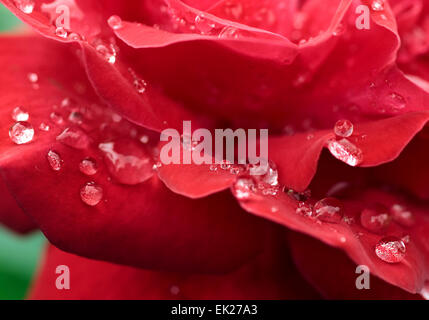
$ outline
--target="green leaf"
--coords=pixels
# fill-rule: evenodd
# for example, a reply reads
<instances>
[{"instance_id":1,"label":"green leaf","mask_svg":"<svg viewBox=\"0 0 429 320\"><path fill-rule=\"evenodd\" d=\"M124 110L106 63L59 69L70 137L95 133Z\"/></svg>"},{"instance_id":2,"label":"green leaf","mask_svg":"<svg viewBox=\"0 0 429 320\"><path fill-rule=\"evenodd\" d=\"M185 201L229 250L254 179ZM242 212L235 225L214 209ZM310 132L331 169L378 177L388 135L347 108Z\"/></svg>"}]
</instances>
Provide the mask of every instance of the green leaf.
<instances>
[{"instance_id":1,"label":"green leaf","mask_svg":"<svg viewBox=\"0 0 429 320\"><path fill-rule=\"evenodd\" d=\"M15 17L12 13L1 4L0 5L0 31L5 31L10 30L17 26L21 23L19 19Z\"/></svg>"}]
</instances>

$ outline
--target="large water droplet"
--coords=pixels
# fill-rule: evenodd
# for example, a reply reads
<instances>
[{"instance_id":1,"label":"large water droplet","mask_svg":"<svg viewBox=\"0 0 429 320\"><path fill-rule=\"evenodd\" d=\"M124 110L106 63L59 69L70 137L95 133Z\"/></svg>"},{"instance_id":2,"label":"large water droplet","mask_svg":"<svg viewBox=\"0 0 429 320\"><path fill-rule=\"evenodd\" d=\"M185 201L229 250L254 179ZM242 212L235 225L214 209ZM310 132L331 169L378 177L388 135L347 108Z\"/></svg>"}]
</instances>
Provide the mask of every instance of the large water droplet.
<instances>
[{"instance_id":1,"label":"large water droplet","mask_svg":"<svg viewBox=\"0 0 429 320\"><path fill-rule=\"evenodd\" d=\"M314 216L318 219L325 222L334 223L338 223L342 220L343 214L343 205L339 200L335 198L330 197L321 200L317 202L314 206Z\"/></svg>"},{"instance_id":2,"label":"large water droplet","mask_svg":"<svg viewBox=\"0 0 429 320\"><path fill-rule=\"evenodd\" d=\"M96 46L96 50L107 62L111 64L115 64L116 60L116 51L112 45L111 44L110 48L106 45L102 43Z\"/></svg>"},{"instance_id":3,"label":"large water droplet","mask_svg":"<svg viewBox=\"0 0 429 320\"><path fill-rule=\"evenodd\" d=\"M363 160L363 155L361 150L355 145L346 139L336 140L333 139L328 141L328 148L332 155L339 160L340 160L351 166L356 166L360 164Z\"/></svg>"},{"instance_id":4,"label":"large water droplet","mask_svg":"<svg viewBox=\"0 0 429 320\"><path fill-rule=\"evenodd\" d=\"M32 141L34 137L34 129L30 123L26 122L17 122L10 128L9 132L9 136L12 141L16 144L24 144L28 143Z\"/></svg>"},{"instance_id":5,"label":"large water droplet","mask_svg":"<svg viewBox=\"0 0 429 320\"><path fill-rule=\"evenodd\" d=\"M391 236L382 239L378 242L375 248L375 252L378 257L382 260L389 263L397 263L401 262L404 258L406 253L406 247L405 243L401 239Z\"/></svg>"},{"instance_id":6,"label":"large water droplet","mask_svg":"<svg viewBox=\"0 0 429 320\"><path fill-rule=\"evenodd\" d=\"M119 182L124 184L133 185L141 183L147 180L153 176L153 162L149 154L146 150L144 146L131 139L125 138L111 142L107 142L99 144L99 148L105 155L105 160L109 171L115 178Z\"/></svg>"},{"instance_id":7,"label":"large water droplet","mask_svg":"<svg viewBox=\"0 0 429 320\"><path fill-rule=\"evenodd\" d=\"M80 196L83 202L90 206L95 206L102 200L103 196L103 191L102 187L98 185L93 182L89 182L83 186L80 191Z\"/></svg>"},{"instance_id":8,"label":"large water droplet","mask_svg":"<svg viewBox=\"0 0 429 320\"><path fill-rule=\"evenodd\" d=\"M84 174L90 176L96 174L98 170L98 167L96 161L92 158L85 158L80 162L79 167L80 171Z\"/></svg>"},{"instance_id":9,"label":"large water droplet","mask_svg":"<svg viewBox=\"0 0 429 320\"><path fill-rule=\"evenodd\" d=\"M58 137L57 135L57 140L66 145L77 149L87 149L89 146L91 141L87 134L82 130L78 128L74 127L69 127L71 128L66 128Z\"/></svg>"},{"instance_id":10,"label":"large water droplet","mask_svg":"<svg viewBox=\"0 0 429 320\"><path fill-rule=\"evenodd\" d=\"M399 204L395 204L390 208L390 212L395 222L405 227L411 227L415 224L415 220L414 216L411 211L410 211L405 207Z\"/></svg>"},{"instance_id":11,"label":"large water droplet","mask_svg":"<svg viewBox=\"0 0 429 320\"><path fill-rule=\"evenodd\" d=\"M17 106L19 107L14 108L12 112L12 116L13 120L18 121L28 121L29 117L29 113L21 107Z\"/></svg>"},{"instance_id":12,"label":"large water droplet","mask_svg":"<svg viewBox=\"0 0 429 320\"><path fill-rule=\"evenodd\" d=\"M391 218L388 212L389 210L384 206L380 204L376 204L369 208L364 209L361 213L360 220L363 227L372 232L377 233L382 233L387 229L391 222Z\"/></svg>"},{"instance_id":13,"label":"large water droplet","mask_svg":"<svg viewBox=\"0 0 429 320\"><path fill-rule=\"evenodd\" d=\"M340 120L335 123L334 130L335 134L339 137L344 138L350 137L353 133L353 129L354 129L352 122L351 122L348 120Z\"/></svg>"},{"instance_id":14,"label":"large water droplet","mask_svg":"<svg viewBox=\"0 0 429 320\"><path fill-rule=\"evenodd\" d=\"M31 14L33 12L35 5L34 1L32 0L14 0L16 7L23 12L27 14Z\"/></svg>"},{"instance_id":15,"label":"large water droplet","mask_svg":"<svg viewBox=\"0 0 429 320\"><path fill-rule=\"evenodd\" d=\"M240 176L242 177L238 177L231 189L232 192L235 197L240 200L247 200L251 198L255 193L257 189L256 185L257 183L255 179L251 176Z\"/></svg>"},{"instance_id":16,"label":"large water droplet","mask_svg":"<svg viewBox=\"0 0 429 320\"><path fill-rule=\"evenodd\" d=\"M121 28L122 28L122 20L119 16L115 15L111 15L113 16L109 17L108 21L107 21L109 25L112 29L117 30Z\"/></svg>"},{"instance_id":17,"label":"large water droplet","mask_svg":"<svg viewBox=\"0 0 429 320\"><path fill-rule=\"evenodd\" d=\"M52 169L52 170L57 171L61 170L63 162L63 161L60 156L56 151L50 150L49 150L47 154L47 159Z\"/></svg>"}]
</instances>

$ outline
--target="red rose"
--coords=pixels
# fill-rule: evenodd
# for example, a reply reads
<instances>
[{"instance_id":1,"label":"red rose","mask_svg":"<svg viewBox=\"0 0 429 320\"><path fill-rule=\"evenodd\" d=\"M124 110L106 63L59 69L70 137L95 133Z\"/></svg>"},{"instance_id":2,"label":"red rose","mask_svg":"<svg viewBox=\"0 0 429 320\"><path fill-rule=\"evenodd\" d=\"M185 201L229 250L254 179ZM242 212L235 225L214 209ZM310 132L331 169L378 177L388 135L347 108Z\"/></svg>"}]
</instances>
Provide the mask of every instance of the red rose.
<instances>
[{"instance_id":1,"label":"red rose","mask_svg":"<svg viewBox=\"0 0 429 320\"><path fill-rule=\"evenodd\" d=\"M428 154L425 150L429 137L424 127L429 118L428 5L425 0L228 0L74 1L2 0L3 4L42 36L31 34L0 37L1 131L0 137L1 221L22 233L39 228L52 243L29 298L200 299L309 299L313 298L418 299L426 295L429 278ZM248 178L238 166L158 165L160 131L167 128L181 129L184 120L191 120L197 128L268 128L271 169L264 178ZM72 275L71 290L57 290L55 268L60 265L68 266ZM365 265L371 274L370 289L357 289L357 265Z\"/></svg>"}]
</instances>

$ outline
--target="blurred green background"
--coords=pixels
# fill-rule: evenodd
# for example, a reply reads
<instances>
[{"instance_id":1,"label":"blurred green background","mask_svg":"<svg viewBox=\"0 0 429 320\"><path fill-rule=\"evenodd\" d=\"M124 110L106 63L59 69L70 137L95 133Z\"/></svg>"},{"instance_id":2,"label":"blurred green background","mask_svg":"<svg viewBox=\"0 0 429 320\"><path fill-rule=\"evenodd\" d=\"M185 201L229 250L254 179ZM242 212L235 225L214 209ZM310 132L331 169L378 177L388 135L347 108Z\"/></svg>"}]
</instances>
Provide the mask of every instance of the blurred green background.
<instances>
[{"instance_id":1,"label":"blurred green background","mask_svg":"<svg viewBox=\"0 0 429 320\"><path fill-rule=\"evenodd\" d=\"M21 299L25 298L26 293L31 282L31 280L38 264L39 258L46 240L41 233L36 233L26 236L19 236L11 232L0 226L0 300ZM20 23L18 19L7 10L4 6L0 4L0 32L9 31L18 27Z\"/></svg>"}]
</instances>

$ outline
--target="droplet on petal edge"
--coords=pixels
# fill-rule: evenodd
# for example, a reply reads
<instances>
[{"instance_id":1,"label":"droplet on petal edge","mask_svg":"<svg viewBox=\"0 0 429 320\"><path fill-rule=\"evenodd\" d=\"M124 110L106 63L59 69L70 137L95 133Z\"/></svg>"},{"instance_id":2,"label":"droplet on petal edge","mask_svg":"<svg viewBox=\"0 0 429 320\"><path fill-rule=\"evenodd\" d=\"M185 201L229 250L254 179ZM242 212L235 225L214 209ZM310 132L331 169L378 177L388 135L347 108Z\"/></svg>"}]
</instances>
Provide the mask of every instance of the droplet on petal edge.
<instances>
[{"instance_id":1,"label":"droplet on petal edge","mask_svg":"<svg viewBox=\"0 0 429 320\"><path fill-rule=\"evenodd\" d=\"M108 24L112 29L117 30L121 28L122 28L122 20L119 16L115 15L113 15L107 20Z\"/></svg>"},{"instance_id":2,"label":"droplet on petal edge","mask_svg":"<svg viewBox=\"0 0 429 320\"><path fill-rule=\"evenodd\" d=\"M35 5L34 1L32 0L14 0L14 2L17 8L23 12L27 14L31 14L33 12Z\"/></svg>"},{"instance_id":3,"label":"droplet on petal edge","mask_svg":"<svg viewBox=\"0 0 429 320\"><path fill-rule=\"evenodd\" d=\"M93 182L88 182L81 188L80 192L80 196L83 202L88 205L91 206L95 206L102 200L103 196L103 191L102 187L98 185Z\"/></svg>"},{"instance_id":4,"label":"droplet on petal edge","mask_svg":"<svg viewBox=\"0 0 429 320\"><path fill-rule=\"evenodd\" d=\"M338 223L342 220L343 216L343 205L339 200L335 198L329 197L330 198L325 198L319 201L314 205L313 212L314 216L321 221L325 222L334 223Z\"/></svg>"},{"instance_id":5,"label":"droplet on petal edge","mask_svg":"<svg viewBox=\"0 0 429 320\"><path fill-rule=\"evenodd\" d=\"M235 197L240 200L245 200L250 199L253 194L255 193L256 189L256 181L253 177L249 176L243 176L237 178L231 189L232 192Z\"/></svg>"},{"instance_id":6,"label":"droplet on petal edge","mask_svg":"<svg viewBox=\"0 0 429 320\"><path fill-rule=\"evenodd\" d=\"M25 110L18 106L19 107L14 108L12 112L12 119L16 121L28 121L29 117L29 113Z\"/></svg>"},{"instance_id":7,"label":"droplet on petal edge","mask_svg":"<svg viewBox=\"0 0 429 320\"><path fill-rule=\"evenodd\" d=\"M60 156L56 151L50 150L49 150L47 154L47 159L52 169L52 170L57 171L61 170L63 162L63 161Z\"/></svg>"},{"instance_id":8,"label":"droplet on petal edge","mask_svg":"<svg viewBox=\"0 0 429 320\"><path fill-rule=\"evenodd\" d=\"M10 128L9 132L9 136L12 141L14 143L19 145L28 143L32 141L34 137L34 129L30 123L26 122L17 122Z\"/></svg>"},{"instance_id":9,"label":"droplet on petal edge","mask_svg":"<svg viewBox=\"0 0 429 320\"><path fill-rule=\"evenodd\" d=\"M59 37L63 38L67 38L68 37L68 33L66 29L62 27L57 27L55 31L55 34Z\"/></svg>"},{"instance_id":10,"label":"droplet on petal edge","mask_svg":"<svg viewBox=\"0 0 429 320\"><path fill-rule=\"evenodd\" d=\"M91 158L85 158L80 162L79 167L80 171L84 174L90 176L96 174L98 170L98 168L97 164L95 160Z\"/></svg>"},{"instance_id":11,"label":"droplet on petal edge","mask_svg":"<svg viewBox=\"0 0 429 320\"><path fill-rule=\"evenodd\" d=\"M382 260L388 263L397 263L401 262L404 258L406 253L406 246L404 242L400 239L395 237L390 236L381 239L375 247L375 252L378 257Z\"/></svg>"},{"instance_id":12,"label":"droplet on petal edge","mask_svg":"<svg viewBox=\"0 0 429 320\"><path fill-rule=\"evenodd\" d=\"M342 161L351 166L356 166L363 162L363 155L361 150L355 145L347 139L335 140L333 139L328 141L327 145L329 150L334 157L341 161Z\"/></svg>"},{"instance_id":13,"label":"droplet on petal edge","mask_svg":"<svg viewBox=\"0 0 429 320\"><path fill-rule=\"evenodd\" d=\"M334 131L337 137L346 138L351 136L353 134L353 130L354 128L352 122L351 122L348 120L341 120L337 121L334 127Z\"/></svg>"},{"instance_id":14,"label":"droplet on petal edge","mask_svg":"<svg viewBox=\"0 0 429 320\"><path fill-rule=\"evenodd\" d=\"M411 211L410 211L405 207L399 204L395 204L390 208L390 212L394 221L404 227L411 227L415 224L415 220L414 216Z\"/></svg>"}]
</instances>

